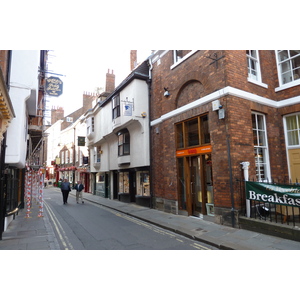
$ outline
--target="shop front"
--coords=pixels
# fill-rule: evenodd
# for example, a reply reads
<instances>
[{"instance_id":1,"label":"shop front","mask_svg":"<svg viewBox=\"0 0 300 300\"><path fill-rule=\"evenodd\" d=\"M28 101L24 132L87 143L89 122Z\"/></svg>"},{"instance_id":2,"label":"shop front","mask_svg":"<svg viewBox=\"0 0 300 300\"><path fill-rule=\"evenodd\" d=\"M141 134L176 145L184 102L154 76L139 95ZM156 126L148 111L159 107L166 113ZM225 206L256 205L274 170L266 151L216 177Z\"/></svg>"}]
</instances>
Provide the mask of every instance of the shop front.
<instances>
[{"instance_id":1,"label":"shop front","mask_svg":"<svg viewBox=\"0 0 300 300\"><path fill-rule=\"evenodd\" d=\"M128 203L134 202L139 205L143 206L150 207L150 176L149 167L144 167L142 168L138 168L130 169L115 171L114 174L114 184L115 188L114 192L114 196L120 201Z\"/></svg>"},{"instance_id":2,"label":"shop front","mask_svg":"<svg viewBox=\"0 0 300 300\"><path fill-rule=\"evenodd\" d=\"M101 197L108 198L109 198L110 192L109 173L107 172L99 172L95 174L95 175L94 194Z\"/></svg>"},{"instance_id":3,"label":"shop front","mask_svg":"<svg viewBox=\"0 0 300 300\"><path fill-rule=\"evenodd\" d=\"M78 173L77 174L77 179L75 179L75 183L79 180L81 181L84 186L84 192L90 192L90 172L89 167L85 167L87 166L83 167L78 167L76 168Z\"/></svg>"},{"instance_id":4,"label":"shop front","mask_svg":"<svg viewBox=\"0 0 300 300\"><path fill-rule=\"evenodd\" d=\"M198 216L205 215L214 216L214 210L213 180L212 175L212 161L211 157L212 147L210 144L210 138L208 130L208 118L206 114L205 116L198 117L176 124L177 148L176 155L177 163L178 185L178 206L179 210L187 211L188 215Z\"/></svg>"}]
</instances>

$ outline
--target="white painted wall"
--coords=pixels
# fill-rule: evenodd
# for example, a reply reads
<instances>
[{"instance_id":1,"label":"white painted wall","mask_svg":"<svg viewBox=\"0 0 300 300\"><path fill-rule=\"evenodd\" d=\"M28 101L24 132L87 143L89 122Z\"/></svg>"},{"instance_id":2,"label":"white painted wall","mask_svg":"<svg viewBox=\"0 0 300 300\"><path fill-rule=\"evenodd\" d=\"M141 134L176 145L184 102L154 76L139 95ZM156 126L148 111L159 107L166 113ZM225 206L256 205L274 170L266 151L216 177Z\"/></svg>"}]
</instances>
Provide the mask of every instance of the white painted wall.
<instances>
[{"instance_id":1,"label":"white painted wall","mask_svg":"<svg viewBox=\"0 0 300 300\"><path fill-rule=\"evenodd\" d=\"M31 51L27 50L13 50L12 53L11 67L10 88L9 94L15 111L16 117L12 121L7 131L7 145L5 163L18 168L24 168L25 164L27 148L27 132L28 124L27 119L28 115L36 115L38 96L38 70L40 55L40 50L35 50Z\"/></svg>"}]
</instances>

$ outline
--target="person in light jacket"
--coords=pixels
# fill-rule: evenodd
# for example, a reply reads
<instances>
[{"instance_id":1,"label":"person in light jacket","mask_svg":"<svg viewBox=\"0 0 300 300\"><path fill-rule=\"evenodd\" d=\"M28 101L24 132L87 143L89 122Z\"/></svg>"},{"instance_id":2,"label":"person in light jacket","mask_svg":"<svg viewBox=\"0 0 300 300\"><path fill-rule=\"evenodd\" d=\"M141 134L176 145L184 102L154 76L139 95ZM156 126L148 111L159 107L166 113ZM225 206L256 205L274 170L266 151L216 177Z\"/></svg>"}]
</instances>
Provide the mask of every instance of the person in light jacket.
<instances>
[{"instance_id":1,"label":"person in light jacket","mask_svg":"<svg viewBox=\"0 0 300 300\"><path fill-rule=\"evenodd\" d=\"M82 204L84 203L83 198L83 192L82 192L84 188L84 186L80 180L79 180L75 186L76 194L76 200L78 205L79 201L79 197L81 200Z\"/></svg>"},{"instance_id":2,"label":"person in light jacket","mask_svg":"<svg viewBox=\"0 0 300 300\"><path fill-rule=\"evenodd\" d=\"M71 190L70 184L68 180L69 179L64 179L64 180L61 184L61 190L63 197L63 204L67 204L68 197L69 193Z\"/></svg>"}]
</instances>

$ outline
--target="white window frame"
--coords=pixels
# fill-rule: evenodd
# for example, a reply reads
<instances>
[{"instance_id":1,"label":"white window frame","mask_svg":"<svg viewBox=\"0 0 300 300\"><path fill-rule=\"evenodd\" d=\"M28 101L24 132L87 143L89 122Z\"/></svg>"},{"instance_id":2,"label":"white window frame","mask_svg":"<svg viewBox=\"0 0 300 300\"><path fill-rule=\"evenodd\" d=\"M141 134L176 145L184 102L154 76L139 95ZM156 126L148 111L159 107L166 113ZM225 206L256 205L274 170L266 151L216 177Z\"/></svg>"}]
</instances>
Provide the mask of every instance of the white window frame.
<instances>
[{"instance_id":1,"label":"white window frame","mask_svg":"<svg viewBox=\"0 0 300 300\"><path fill-rule=\"evenodd\" d=\"M296 79L294 79L293 71L292 66L291 68L292 76L292 80L286 83L285 84L282 79L281 64L289 62L291 66L291 59L292 60L296 57L300 56L300 52L298 55L291 57L290 54L290 50L285 50L287 51L288 51L288 56L285 60L281 61L279 59L279 52L284 51L284 50L275 50L275 53L277 65L277 70L279 83L279 87L275 88L275 92L276 92L292 87L299 85L300 85L300 78Z\"/></svg>"},{"instance_id":2,"label":"white window frame","mask_svg":"<svg viewBox=\"0 0 300 300\"><path fill-rule=\"evenodd\" d=\"M262 82L261 69L260 64L259 51L257 50L247 50L249 51L249 55L246 51L247 60L248 74L248 82L250 82L261 86L265 88L268 88L268 85ZM253 70L256 72L256 76L252 75L250 71L249 73L249 70L251 67L250 61L254 62L256 68ZM255 57L251 55L251 51L255 51L256 55L256 57Z\"/></svg>"},{"instance_id":3,"label":"white window frame","mask_svg":"<svg viewBox=\"0 0 300 300\"><path fill-rule=\"evenodd\" d=\"M252 112L251 117L252 119L252 115L255 115L256 124L256 128L252 127L252 131L256 130L257 137L257 141L258 141L260 140L259 136L259 132L264 134L265 145L254 145L254 149L255 153L256 154L260 153L257 151L262 150L263 154L263 160L260 164L258 156L255 160L256 172L256 177L258 181L262 182L266 181L271 180L270 162L269 157L269 153L267 135L266 119L265 115L257 112ZM259 129L257 125L258 124L257 120L257 116L262 116L263 118L263 129ZM265 166L264 167L265 174L264 178L261 177L260 168L261 165Z\"/></svg>"},{"instance_id":4,"label":"white window frame","mask_svg":"<svg viewBox=\"0 0 300 300\"><path fill-rule=\"evenodd\" d=\"M288 163L287 162L288 168L289 178L291 178L290 162L289 151L287 150L294 149L298 149L300 146L300 113L298 112L296 113L295 113L284 116L283 120L284 130L285 140L286 148L286 152ZM299 144L295 145L289 145L288 136L287 122L287 118L293 116L299 116L297 119L297 129L295 130L298 130L298 140Z\"/></svg>"},{"instance_id":5,"label":"white window frame","mask_svg":"<svg viewBox=\"0 0 300 300\"><path fill-rule=\"evenodd\" d=\"M101 146L94 146L94 161L95 165L97 163L101 163Z\"/></svg>"},{"instance_id":6,"label":"white window frame","mask_svg":"<svg viewBox=\"0 0 300 300\"><path fill-rule=\"evenodd\" d=\"M287 151L289 149L296 149L300 147L300 113L298 112L296 113L295 113L284 116L284 127L285 137ZM289 141L288 134L289 131L287 127L287 118L294 116L298 117L297 119L296 117L297 127L294 131L297 131L298 135L298 144L293 145L289 145Z\"/></svg>"},{"instance_id":7,"label":"white window frame","mask_svg":"<svg viewBox=\"0 0 300 300\"><path fill-rule=\"evenodd\" d=\"M70 151L69 149L70 153L69 162L72 163L73 163L73 148L70 148Z\"/></svg>"},{"instance_id":8,"label":"white window frame","mask_svg":"<svg viewBox=\"0 0 300 300\"><path fill-rule=\"evenodd\" d=\"M69 152L67 149L65 152L65 163L69 163Z\"/></svg>"},{"instance_id":9,"label":"white window frame","mask_svg":"<svg viewBox=\"0 0 300 300\"><path fill-rule=\"evenodd\" d=\"M174 56L176 56L176 51L179 51L177 50L171 50L169 51L173 51L173 64L170 68L171 70L178 66L178 65L182 63L194 54L200 50L192 50L180 59L179 60ZM176 58L176 62L175 63L175 58Z\"/></svg>"}]
</instances>

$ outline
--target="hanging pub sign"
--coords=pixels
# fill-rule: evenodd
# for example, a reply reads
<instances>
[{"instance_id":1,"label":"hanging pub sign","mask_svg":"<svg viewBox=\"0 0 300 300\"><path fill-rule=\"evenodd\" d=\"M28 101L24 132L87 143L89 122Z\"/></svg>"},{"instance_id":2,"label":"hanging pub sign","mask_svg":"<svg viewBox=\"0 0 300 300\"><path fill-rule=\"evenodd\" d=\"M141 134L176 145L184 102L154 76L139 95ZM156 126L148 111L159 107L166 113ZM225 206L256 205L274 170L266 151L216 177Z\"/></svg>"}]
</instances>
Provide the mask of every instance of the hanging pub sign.
<instances>
[{"instance_id":1,"label":"hanging pub sign","mask_svg":"<svg viewBox=\"0 0 300 300\"><path fill-rule=\"evenodd\" d=\"M254 182L246 181L246 199L258 201L267 202L275 204L289 206L300 207L300 186L290 185L278 185L259 182Z\"/></svg>"},{"instance_id":2,"label":"hanging pub sign","mask_svg":"<svg viewBox=\"0 0 300 300\"><path fill-rule=\"evenodd\" d=\"M53 96L57 97L61 95L63 91L63 82L57 77L52 77L54 76L47 78L46 77L46 82L45 86L46 92L49 96Z\"/></svg>"},{"instance_id":3,"label":"hanging pub sign","mask_svg":"<svg viewBox=\"0 0 300 300\"><path fill-rule=\"evenodd\" d=\"M83 136L78 136L78 146L85 146L85 137L84 136L82 137Z\"/></svg>"}]
</instances>

